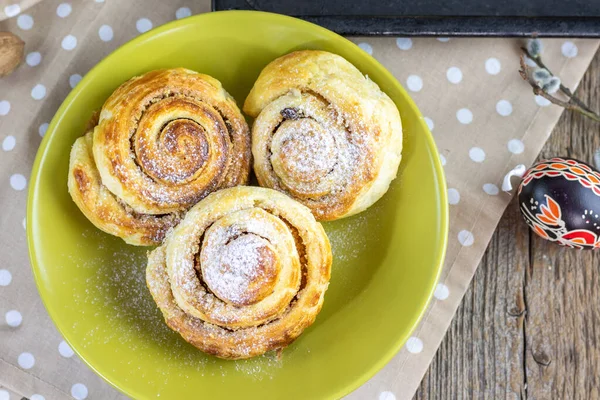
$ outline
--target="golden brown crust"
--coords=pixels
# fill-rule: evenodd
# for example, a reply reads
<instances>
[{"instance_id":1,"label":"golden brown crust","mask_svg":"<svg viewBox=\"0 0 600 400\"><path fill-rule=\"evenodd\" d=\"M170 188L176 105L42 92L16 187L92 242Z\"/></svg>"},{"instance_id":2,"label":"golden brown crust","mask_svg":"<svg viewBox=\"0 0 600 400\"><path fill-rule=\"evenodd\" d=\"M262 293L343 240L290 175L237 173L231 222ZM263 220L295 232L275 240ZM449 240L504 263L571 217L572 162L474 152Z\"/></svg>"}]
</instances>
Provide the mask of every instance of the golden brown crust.
<instances>
[{"instance_id":1,"label":"golden brown crust","mask_svg":"<svg viewBox=\"0 0 600 400\"><path fill-rule=\"evenodd\" d=\"M342 57L327 52L307 50L290 53L275 60L264 68L244 104L244 112L256 118L252 130L252 150L254 158L254 169L260 185L285 192L311 209L317 220L333 220L355 214L369 207L383 195L396 175L401 156L402 142L402 131L399 113L391 99L357 69Z\"/></svg>"},{"instance_id":2,"label":"golden brown crust","mask_svg":"<svg viewBox=\"0 0 600 400\"><path fill-rule=\"evenodd\" d=\"M182 68L153 71L132 79L120 86L107 100L101 112L98 125L94 131L94 157L103 182L107 188L139 213L162 214L186 209L214 190L247 183L251 159L249 129L234 101L215 78Z\"/></svg>"},{"instance_id":3,"label":"golden brown crust","mask_svg":"<svg viewBox=\"0 0 600 400\"><path fill-rule=\"evenodd\" d=\"M120 86L107 100L100 113L92 118L89 137L77 141L71 153L71 167L69 173L69 190L74 200L87 217L100 229L123 238L132 245L152 245L161 243L167 230L179 221L180 214L211 192L223 188L247 183L251 161L249 129L235 102L214 78L181 68L176 69L153 71L132 79Z\"/></svg>"},{"instance_id":4,"label":"golden brown crust","mask_svg":"<svg viewBox=\"0 0 600 400\"><path fill-rule=\"evenodd\" d=\"M71 150L68 184L69 191L74 201L87 218L98 228L110 234L121 237L129 244L149 246L159 244L163 239L167 231L179 221L180 215L176 213L161 216L137 214L118 201L116 197L102 185L101 180L93 159L92 148L92 133L88 132L85 136L77 139Z\"/></svg>"},{"instance_id":5,"label":"golden brown crust","mask_svg":"<svg viewBox=\"0 0 600 400\"><path fill-rule=\"evenodd\" d=\"M240 186L213 193L192 208L181 223L169 234L164 244L149 254L146 280L149 288L169 327L181 334L184 339L205 352L227 359L239 359L248 358L287 346L313 323L322 306L324 295L329 282L332 258L329 242L322 227L305 207L286 196L270 189ZM262 285L269 287L265 292L260 289ZM264 259L265 248L270 255ZM239 302L233 300L247 299Z\"/></svg>"}]
</instances>

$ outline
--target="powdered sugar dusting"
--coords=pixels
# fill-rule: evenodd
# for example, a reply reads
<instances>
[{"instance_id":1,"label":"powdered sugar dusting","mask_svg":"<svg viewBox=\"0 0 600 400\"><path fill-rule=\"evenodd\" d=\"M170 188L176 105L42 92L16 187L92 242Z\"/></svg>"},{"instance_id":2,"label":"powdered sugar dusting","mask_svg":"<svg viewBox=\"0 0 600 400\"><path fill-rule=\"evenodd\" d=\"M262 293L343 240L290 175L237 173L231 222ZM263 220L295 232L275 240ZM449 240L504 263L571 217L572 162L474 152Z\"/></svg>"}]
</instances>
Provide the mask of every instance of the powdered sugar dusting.
<instances>
[{"instance_id":1,"label":"powdered sugar dusting","mask_svg":"<svg viewBox=\"0 0 600 400\"><path fill-rule=\"evenodd\" d=\"M378 265L378 259L385 256L386 249L393 245L390 241L389 232L386 228L389 222L394 220L394 215L390 212L390 208L385 205L394 194L394 187L388 195L365 211L357 215L332 222L327 222L323 224L331 245L333 258L331 286L327 293L325 305L339 301L346 305L358 293L362 290L371 277L376 272L373 268ZM325 306L324 313L329 312Z\"/></svg>"},{"instance_id":2,"label":"powdered sugar dusting","mask_svg":"<svg viewBox=\"0 0 600 400\"><path fill-rule=\"evenodd\" d=\"M222 300L236 304L244 304L251 300L251 286L256 280L263 281L265 269L260 267L272 261L266 252L268 241L254 234L244 234L222 246L212 246L208 245L203 249L202 264L202 272L204 280L213 293L217 295ZM220 229L221 233L225 233L226 229Z\"/></svg>"},{"instance_id":3,"label":"powdered sugar dusting","mask_svg":"<svg viewBox=\"0 0 600 400\"><path fill-rule=\"evenodd\" d=\"M271 153L266 167L272 171L273 177L281 188L312 209L317 218L329 213L336 214L335 209L347 207L351 204L359 189L374 176L376 165L374 157L380 145L364 124L362 119L353 117L351 123L335 107L319 94L310 92L302 93L292 91L274 102L258 116L258 120L273 118L282 121L274 126L269 138L267 148ZM282 107L289 111L273 113Z\"/></svg>"},{"instance_id":4,"label":"powdered sugar dusting","mask_svg":"<svg viewBox=\"0 0 600 400\"><path fill-rule=\"evenodd\" d=\"M255 379L261 381L266 378L273 379L273 375L267 371L277 368L278 369L283 367L284 362L282 358L278 357L275 351L272 351L253 359L239 360L235 362L235 370L238 372L255 377ZM260 360L260 363L255 361Z\"/></svg>"},{"instance_id":5,"label":"powdered sugar dusting","mask_svg":"<svg viewBox=\"0 0 600 400\"><path fill-rule=\"evenodd\" d=\"M281 145L281 154L276 155L282 159L288 173L297 175L301 180L314 180L328 173L336 162L335 147L335 142L330 132L324 130L311 119L306 118L293 122L285 121L279 129L279 136L283 130L287 131Z\"/></svg>"},{"instance_id":6,"label":"powdered sugar dusting","mask_svg":"<svg viewBox=\"0 0 600 400\"><path fill-rule=\"evenodd\" d=\"M367 250L367 240L356 240L370 232L377 232L377 230L369 230L373 222L366 214L362 213L345 222L345 229L328 232L328 236L330 241L335 262L335 264L341 267L347 263L351 263Z\"/></svg>"},{"instance_id":7,"label":"powdered sugar dusting","mask_svg":"<svg viewBox=\"0 0 600 400\"><path fill-rule=\"evenodd\" d=\"M63 255L68 264L54 266L59 269L65 268L71 263L79 271L73 274L73 280L64 284L73 294L73 301L68 307L79 320L87 320L85 327L77 322L72 325L72 332L81 338L82 347L110 346L115 349L125 349L139 355L154 354L161 360L155 364L141 364L136 358L114 357L114 363L123 365L160 392L168 387L171 380L177 376L192 379L199 376L222 376L243 374L254 380L270 379L276 371L284 366L285 360L278 360L273 353L243 361L224 361L205 354L185 342L178 333L169 329L146 287L145 272L147 261L146 250L125 245L117 238L111 237L92 227L82 232L82 242L76 245L82 249L93 248L96 252L94 257L83 257L91 253L85 251Z\"/></svg>"},{"instance_id":8,"label":"powdered sugar dusting","mask_svg":"<svg viewBox=\"0 0 600 400\"><path fill-rule=\"evenodd\" d=\"M105 185L139 213L162 214L187 209L211 192L221 187L238 184L247 178L249 163L249 133L243 117L234 102L222 102L221 96L228 96L227 92L215 93L205 90L210 85L203 76L186 69L170 69L150 72L142 76L134 78L121 85L104 104L94 136L100 135L106 140L94 142L95 153ZM121 106L124 101L128 107Z\"/></svg>"}]
</instances>

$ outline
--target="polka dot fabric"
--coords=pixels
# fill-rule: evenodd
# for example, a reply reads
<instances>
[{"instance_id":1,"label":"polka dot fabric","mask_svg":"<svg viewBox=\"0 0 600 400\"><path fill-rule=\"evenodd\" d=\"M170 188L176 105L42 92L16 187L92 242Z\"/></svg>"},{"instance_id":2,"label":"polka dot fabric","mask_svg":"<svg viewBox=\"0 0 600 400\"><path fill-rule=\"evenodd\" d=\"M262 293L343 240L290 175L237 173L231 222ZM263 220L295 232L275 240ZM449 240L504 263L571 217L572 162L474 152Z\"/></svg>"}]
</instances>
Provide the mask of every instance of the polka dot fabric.
<instances>
[{"instance_id":1,"label":"polka dot fabric","mask_svg":"<svg viewBox=\"0 0 600 400\"><path fill-rule=\"evenodd\" d=\"M0 222L0 251L4 257L0 269L0 400L27 398L32 400L71 399L126 399L84 365L70 346L55 329L39 299L30 269L26 248L25 210L30 171L38 145L47 132L52 116L66 96L95 64L123 43L164 23L210 10L210 1L110 0L67 1L63 0L0 0L0 31L13 31L25 40L25 61L9 79L0 80L0 206L3 212ZM424 115L423 122L435 137L448 182L448 196L451 224L446 264L423 321L393 360L366 385L349 395L348 399L398 400L411 398L439 344L462 296L466 282L474 271L498 220L510 198L499 190L505 170L518 163L530 164L557 120L561 110L534 97L518 78L515 54L520 43L516 40L388 37L384 38L352 38L358 47L378 60L391 71L412 97ZM583 74L597 46L597 41L573 40L544 40L546 57L553 70L561 70L568 86L574 86ZM485 207L485 219L477 218Z\"/></svg>"},{"instance_id":2,"label":"polka dot fabric","mask_svg":"<svg viewBox=\"0 0 600 400\"><path fill-rule=\"evenodd\" d=\"M0 251L3 255L0 271L0 400L26 398L32 400L78 399L96 399L119 400L127 398L106 383L82 362L71 347L56 330L39 298L33 279L27 254L26 235L26 202L31 169L38 146L48 130L51 119L63 100L93 66L116 48L144 32L170 21L209 11L211 2L142 0L124 2L112 0L99 1L31 0L0 0L0 31L10 31L19 35L26 43L23 63L9 78L0 80L0 207L4 210L0 222Z\"/></svg>"},{"instance_id":3,"label":"polka dot fabric","mask_svg":"<svg viewBox=\"0 0 600 400\"><path fill-rule=\"evenodd\" d=\"M365 385L347 397L352 400L369 399L411 399L439 345L490 238L511 196L500 191L504 174L517 164L530 165L563 111L543 98L534 96L518 75L518 51L523 42L512 39L415 38L351 38L393 73L416 103L424 116L423 120L435 138L446 176L450 223L446 262L429 308L420 324L393 360ZM588 65L598 45L598 41L578 40L544 39L544 58L552 70L559 71L568 87L575 87Z\"/></svg>"}]
</instances>

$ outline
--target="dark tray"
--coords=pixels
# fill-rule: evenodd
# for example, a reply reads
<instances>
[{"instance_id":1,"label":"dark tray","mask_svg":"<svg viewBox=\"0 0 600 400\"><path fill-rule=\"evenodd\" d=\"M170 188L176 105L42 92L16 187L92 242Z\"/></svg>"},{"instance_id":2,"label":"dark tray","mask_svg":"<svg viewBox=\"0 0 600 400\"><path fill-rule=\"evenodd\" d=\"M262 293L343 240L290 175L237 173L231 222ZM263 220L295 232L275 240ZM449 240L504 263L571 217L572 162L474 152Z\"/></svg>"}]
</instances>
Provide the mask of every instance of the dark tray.
<instances>
[{"instance_id":1,"label":"dark tray","mask_svg":"<svg viewBox=\"0 0 600 400\"><path fill-rule=\"evenodd\" d=\"M229 10L233 9L266 11L294 16L318 24L343 35L378 36L529 36L535 35L549 37L600 37L600 0L385 0L379 1L367 0L213 0L213 10Z\"/></svg>"}]
</instances>

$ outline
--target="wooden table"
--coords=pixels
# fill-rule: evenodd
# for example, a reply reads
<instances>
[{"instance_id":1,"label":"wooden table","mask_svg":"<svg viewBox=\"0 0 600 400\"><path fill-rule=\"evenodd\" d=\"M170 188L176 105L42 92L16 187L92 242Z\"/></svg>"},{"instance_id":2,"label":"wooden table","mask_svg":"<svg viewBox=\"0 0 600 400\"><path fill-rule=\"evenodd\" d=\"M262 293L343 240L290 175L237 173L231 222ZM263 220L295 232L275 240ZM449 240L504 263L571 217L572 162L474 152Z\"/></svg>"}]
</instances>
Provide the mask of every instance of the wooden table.
<instances>
[{"instance_id":1,"label":"wooden table","mask_svg":"<svg viewBox=\"0 0 600 400\"><path fill-rule=\"evenodd\" d=\"M522 220L515 198L505 212L452 323L414 399L469 399L474 398L497 399L600 399L600 251L580 251L563 248L535 236ZM539 157L568 156L592 163L594 150L600 148L600 124L576 113L565 111ZM599 51L577 90L577 95L595 110L600 110L600 55Z\"/></svg>"}]
</instances>

